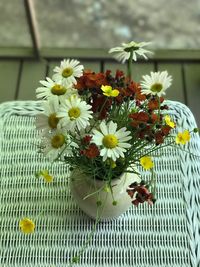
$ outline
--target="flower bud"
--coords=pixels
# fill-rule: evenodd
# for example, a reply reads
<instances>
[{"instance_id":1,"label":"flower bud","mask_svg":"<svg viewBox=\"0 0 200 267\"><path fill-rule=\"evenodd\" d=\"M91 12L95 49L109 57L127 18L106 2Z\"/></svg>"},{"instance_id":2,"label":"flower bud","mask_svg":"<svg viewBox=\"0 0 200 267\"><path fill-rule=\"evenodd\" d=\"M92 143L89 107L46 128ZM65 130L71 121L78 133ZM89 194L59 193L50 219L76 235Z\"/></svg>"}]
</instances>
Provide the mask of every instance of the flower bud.
<instances>
[{"instance_id":1,"label":"flower bud","mask_svg":"<svg viewBox=\"0 0 200 267\"><path fill-rule=\"evenodd\" d=\"M193 131L194 133L198 133L199 132L199 128L194 128Z\"/></svg>"},{"instance_id":2,"label":"flower bud","mask_svg":"<svg viewBox=\"0 0 200 267\"><path fill-rule=\"evenodd\" d=\"M117 201L113 201L112 203L114 207L115 206L117 205Z\"/></svg>"}]
</instances>

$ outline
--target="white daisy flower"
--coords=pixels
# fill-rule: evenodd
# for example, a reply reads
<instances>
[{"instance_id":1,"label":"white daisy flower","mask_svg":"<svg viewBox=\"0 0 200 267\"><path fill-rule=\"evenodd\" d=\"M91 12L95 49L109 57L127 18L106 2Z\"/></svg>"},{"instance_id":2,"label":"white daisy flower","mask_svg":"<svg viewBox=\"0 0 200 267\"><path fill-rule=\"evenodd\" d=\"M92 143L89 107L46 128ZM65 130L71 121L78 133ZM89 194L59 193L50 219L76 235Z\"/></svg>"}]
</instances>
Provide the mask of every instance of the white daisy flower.
<instances>
[{"instance_id":1,"label":"white daisy flower","mask_svg":"<svg viewBox=\"0 0 200 267\"><path fill-rule=\"evenodd\" d=\"M161 95L165 95L165 93L166 89L170 87L172 83L172 77L170 76L168 76L168 72L166 71L162 71L164 72L151 72L151 75L145 75L143 76L143 80L141 83L142 90L141 91L142 94L149 95L147 94L157 95L160 97Z\"/></svg>"},{"instance_id":2,"label":"white daisy flower","mask_svg":"<svg viewBox=\"0 0 200 267\"><path fill-rule=\"evenodd\" d=\"M71 149L74 144L70 141L70 137L65 134L61 131L60 130L56 130L54 131L46 134L43 138L41 143L42 151L47 158L51 161L55 160L59 155L60 154L62 153L61 159L62 158L63 160L64 156L64 155L68 155L71 154Z\"/></svg>"},{"instance_id":3,"label":"white daisy flower","mask_svg":"<svg viewBox=\"0 0 200 267\"><path fill-rule=\"evenodd\" d=\"M61 118L61 122L62 126L63 127L73 132L76 127L78 128L78 130L85 129L89 124L89 119L93 117L91 115L92 113L91 108L93 108L89 105L84 101L83 101L75 95L72 95L70 98L65 100L61 101L61 104L60 109L57 116Z\"/></svg>"},{"instance_id":4,"label":"white daisy flower","mask_svg":"<svg viewBox=\"0 0 200 267\"><path fill-rule=\"evenodd\" d=\"M80 62L76 60L72 59L73 60L66 59L68 60L63 59L65 60L61 61L60 67L56 66L54 69L54 72L57 72L53 75L53 79L57 81L61 81L64 85L71 84L76 84L77 82L75 78L82 76L83 70L83 65L79 65Z\"/></svg>"},{"instance_id":5,"label":"white daisy flower","mask_svg":"<svg viewBox=\"0 0 200 267\"><path fill-rule=\"evenodd\" d=\"M133 41L129 42L131 43L122 43L122 46L118 47L111 48L109 51L109 53L115 53L114 58L123 63L130 58L131 52L132 50L132 58L135 62L137 60L137 56L144 57L146 60L147 58L146 54L149 53L149 54L153 54L152 52L143 48L143 47L148 45L152 43L148 42L143 42L137 43Z\"/></svg>"},{"instance_id":6,"label":"white daisy flower","mask_svg":"<svg viewBox=\"0 0 200 267\"><path fill-rule=\"evenodd\" d=\"M48 101L43 101L42 104L43 113L38 114L36 117L36 129L43 131L43 134L45 134L50 131L59 128L59 118L57 117L57 113L59 109L59 101L57 97L52 97L47 100Z\"/></svg>"},{"instance_id":7,"label":"white daisy flower","mask_svg":"<svg viewBox=\"0 0 200 267\"><path fill-rule=\"evenodd\" d=\"M47 99L50 97L55 96L59 98L65 97L65 98L73 94L77 93L77 90L76 90L72 88L72 84L64 85L60 82L57 82L47 77L46 80L43 80L39 82L44 86L42 87L38 87L36 90L36 97L38 98L42 98Z\"/></svg>"},{"instance_id":8,"label":"white daisy flower","mask_svg":"<svg viewBox=\"0 0 200 267\"><path fill-rule=\"evenodd\" d=\"M131 147L131 145L126 142L132 138L130 135L131 132L129 131L124 127L118 130L117 129L117 124L111 121L106 125L105 121L102 121L99 127L101 131L95 130L93 130L93 135L92 142L94 142L100 149L100 154L103 158L103 162L104 161L108 158L110 158L115 162L117 158L121 157L124 158L124 152L126 152L126 149Z\"/></svg>"}]
</instances>

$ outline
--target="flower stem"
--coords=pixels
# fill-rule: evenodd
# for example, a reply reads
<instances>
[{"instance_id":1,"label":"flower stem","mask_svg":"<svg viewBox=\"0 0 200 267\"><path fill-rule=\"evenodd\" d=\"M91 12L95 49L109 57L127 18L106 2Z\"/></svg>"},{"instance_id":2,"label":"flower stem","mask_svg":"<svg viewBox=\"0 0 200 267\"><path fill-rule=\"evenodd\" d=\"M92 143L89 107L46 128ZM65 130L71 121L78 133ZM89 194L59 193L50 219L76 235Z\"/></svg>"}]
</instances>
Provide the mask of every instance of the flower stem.
<instances>
[{"instance_id":1,"label":"flower stem","mask_svg":"<svg viewBox=\"0 0 200 267\"><path fill-rule=\"evenodd\" d=\"M94 235L97 228L97 226L99 223L102 217L101 218L107 199L108 194L107 192L103 205L99 206L97 206L96 216L94 225L93 226L92 230L89 235L88 238L83 246L79 251L77 254L78 255L74 257L69 265L69 267L72 267L74 264L79 263L80 258L85 251L88 247L92 238ZM100 211L101 208L101 213Z\"/></svg>"},{"instance_id":2,"label":"flower stem","mask_svg":"<svg viewBox=\"0 0 200 267\"><path fill-rule=\"evenodd\" d=\"M91 134L90 133L94 128L98 122L98 118L90 128L88 132L87 133L87 134ZM103 110L103 109L105 106L108 100L108 98L106 98L99 112L99 115L101 115L101 113Z\"/></svg>"},{"instance_id":3,"label":"flower stem","mask_svg":"<svg viewBox=\"0 0 200 267\"><path fill-rule=\"evenodd\" d=\"M130 56L128 61L127 74L128 77L131 81L132 75L132 64L133 50L130 51Z\"/></svg>"}]
</instances>

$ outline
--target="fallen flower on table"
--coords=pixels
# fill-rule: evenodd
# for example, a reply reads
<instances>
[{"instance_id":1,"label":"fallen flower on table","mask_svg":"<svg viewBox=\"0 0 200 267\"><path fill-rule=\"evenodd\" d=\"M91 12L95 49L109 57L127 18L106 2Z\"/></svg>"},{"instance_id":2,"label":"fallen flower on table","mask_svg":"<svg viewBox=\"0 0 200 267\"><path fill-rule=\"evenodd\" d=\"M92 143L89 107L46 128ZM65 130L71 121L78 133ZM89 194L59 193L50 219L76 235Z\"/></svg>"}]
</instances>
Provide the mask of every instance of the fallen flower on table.
<instances>
[{"instance_id":1,"label":"fallen flower on table","mask_svg":"<svg viewBox=\"0 0 200 267\"><path fill-rule=\"evenodd\" d=\"M190 139L190 134L188 130L183 131L185 132L179 133L177 134L176 138L176 142L177 144L181 144L185 145Z\"/></svg>"},{"instance_id":2,"label":"fallen flower on table","mask_svg":"<svg viewBox=\"0 0 200 267\"><path fill-rule=\"evenodd\" d=\"M152 157L147 156L143 156L145 157L140 158L140 163L144 169L148 170L152 168L153 168L154 164L151 158Z\"/></svg>"},{"instance_id":3,"label":"fallen flower on table","mask_svg":"<svg viewBox=\"0 0 200 267\"><path fill-rule=\"evenodd\" d=\"M53 181L53 176L49 174L49 171L47 170L42 170L40 171L35 174L36 178L39 178L41 175L43 177L45 181L49 183Z\"/></svg>"},{"instance_id":4,"label":"fallen flower on table","mask_svg":"<svg viewBox=\"0 0 200 267\"><path fill-rule=\"evenodd\" d=\"M25 234L29 234L34 232L35 228L35 224L31 219L27 218L24 218L20 220L19 225L21 232L23 232Z\"/></svg>"}]
</instances>

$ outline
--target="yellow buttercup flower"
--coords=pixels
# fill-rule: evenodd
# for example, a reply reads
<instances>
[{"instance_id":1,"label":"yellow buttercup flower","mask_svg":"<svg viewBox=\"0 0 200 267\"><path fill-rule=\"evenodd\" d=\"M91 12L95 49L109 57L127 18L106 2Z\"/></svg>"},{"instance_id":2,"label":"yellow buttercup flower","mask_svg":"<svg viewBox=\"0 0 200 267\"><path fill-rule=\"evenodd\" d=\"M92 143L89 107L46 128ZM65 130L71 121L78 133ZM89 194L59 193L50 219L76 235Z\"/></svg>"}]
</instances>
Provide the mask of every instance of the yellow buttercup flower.
<instances>
[{"instance_id":1,"label":"yellow buttercup flower","mask_svg":"<svg viewBox=\"0 0 200 267\"><path fill-rule=\"evenodd\" d=\"M172 120L171 122L171 117L168 115L167 114L164 118L167 125L171 127L171 128L175 128L175 124Z\"/></svg>"},{"instance_id":2,"label":"yellow buttercup flower","mask_svg":"<svg viewBox=\"0 0 200 267\"><path fill-rule=\"evenodd\" d=\"M190 139L190 134L188 130L183 131L185 132L179 133L177 134L176 139L177 140L175 140L177 144L183 144L183 145L187 143Z\"/></svg>"},{"instance_id":3,"label":"yellow buttercup flower","mask_svg":"<svg viewBox=\"0 0 200 267\"><path fill-rule=\"evenodd\" d=\"M31 219L27 218L24 218L20 220L19 225L20 228L23 233L28 234L33 233L35 229L35 225L33 221Z\"/></svg>"},{"instance_id":4,"label":"yellow buttercup flower","mask_svg":"<svg viewBox=\"0 0 200 267\"><path fill-rule=\"evenodd\" d=\"M152 157L147 156L143 156L145 157L140 158L140 163L144 169L148 170L149 169L153 168L154 164L151 158Z\"/></svg>"},{"instance_id":5,"label":"yellow buttercup flower","mask_svg":"<svg viewBox=\"0 0 200 267\"><path fill-rule=\"evenodd\" d=\"M102 92L103 90L103 95L110 97L117 97L119 94L119 90L115 89L112 89L112 87L107 85L104 86L103 84L101 87Z\"/></svg>"},{"instance_id":6,"label":"yellow buttercup flower","mask_svg":"<svg viewBox=\"0 0 200 267\"><path fill-rule=\"evenodd\" d=\"M45 170L41 171L41 174L46 182L52 182L53 180L53 176L50 175L48 171L49 170Z\"/></svg>"}]
</instances>

